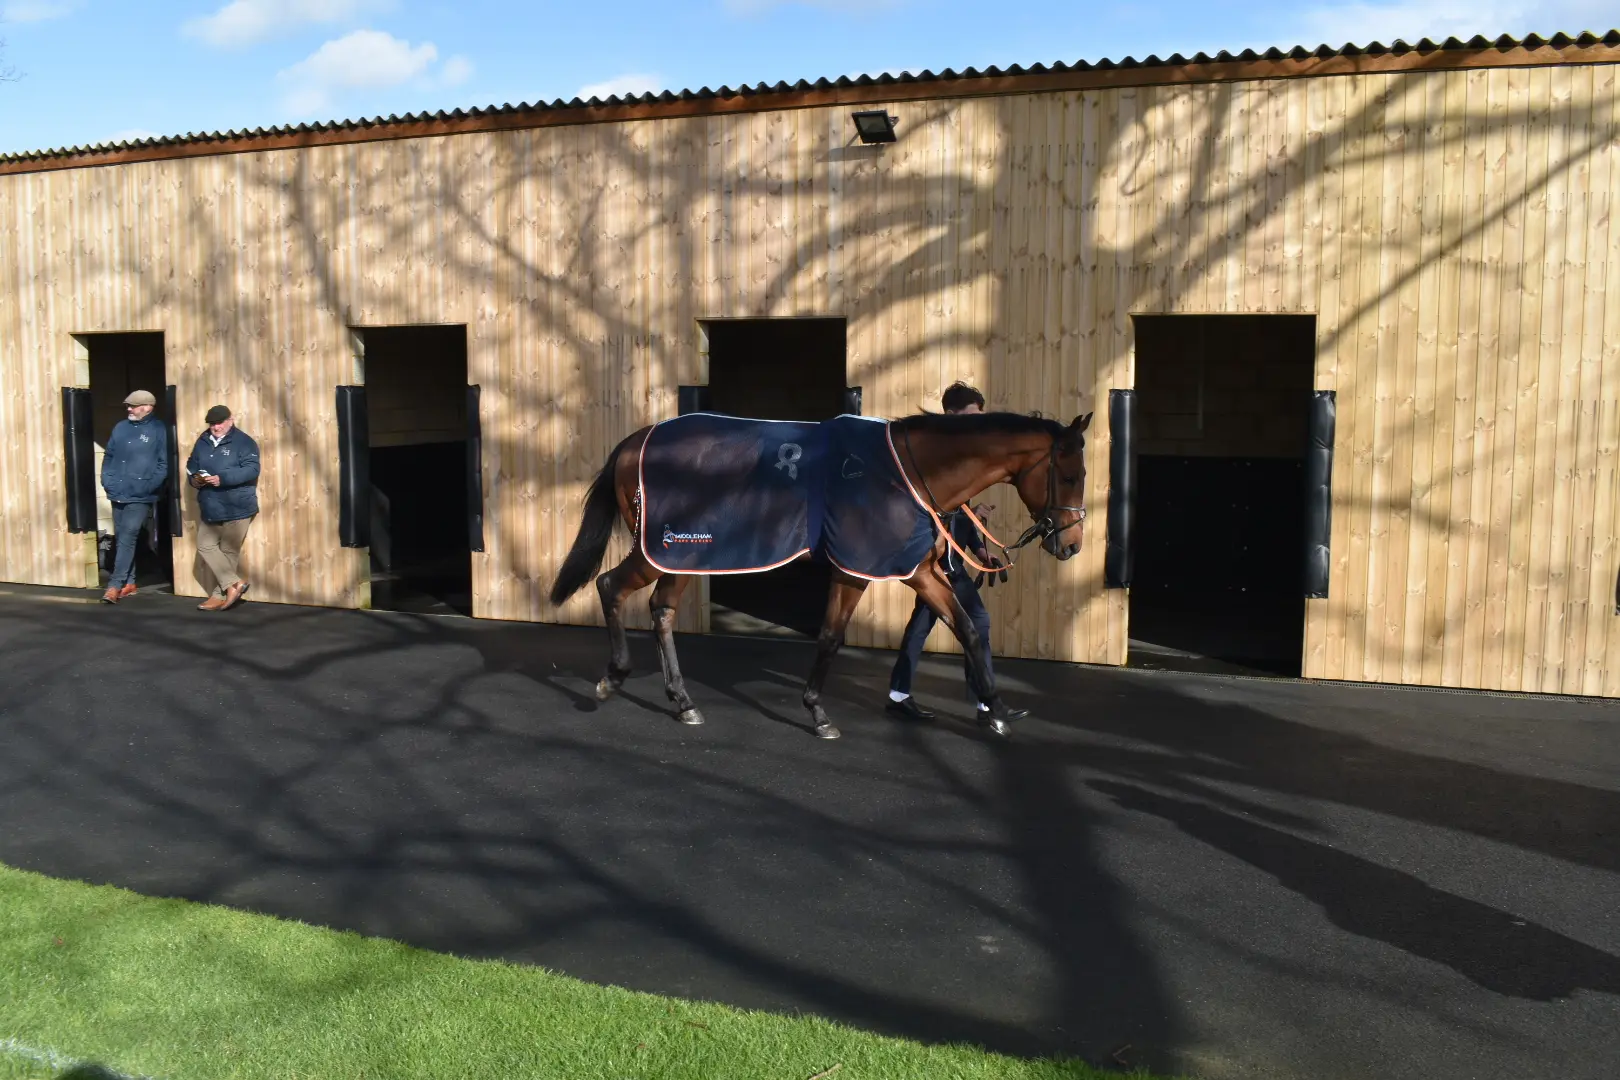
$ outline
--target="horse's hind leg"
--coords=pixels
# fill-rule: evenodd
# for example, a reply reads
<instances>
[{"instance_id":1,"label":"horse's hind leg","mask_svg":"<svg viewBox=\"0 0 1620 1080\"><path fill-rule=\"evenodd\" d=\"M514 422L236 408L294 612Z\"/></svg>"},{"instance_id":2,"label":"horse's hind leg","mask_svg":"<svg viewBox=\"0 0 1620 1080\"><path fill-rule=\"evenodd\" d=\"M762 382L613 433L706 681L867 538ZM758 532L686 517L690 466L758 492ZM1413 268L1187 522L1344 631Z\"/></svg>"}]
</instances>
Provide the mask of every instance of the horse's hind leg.
<instances>
[{"instance_id":1,"label":"horse's hind leg","mask_svg":"<svg viewBox=\"0 0 1620 1080\"><path fill-rule=\"evenodd\" d=\"M821 704L821 690L833 659L843 642L847 625L864 593L867 581L835 571L829 593L827 609L817 643L817 656L802 699L811 716L817 738L838 739L841 733L830 721Z\"/></svg>"},{"instance_id":2,"label":"horse's hind leg","mask_svg":"<svg viewBox=\"0 0 1620 1080\"><path fill-rule=\"evenodd\" d=\"M650 602L650 613L657 636L667 695L674 706L680 723L690 725L701 725L704 719L687 692L679 666L673 634L680 598L691 579L690 575L671 574L661 578L655 587Z\"/></svg>"},{"instance_id":3,"label":"horse's hind leg","mask_svg":"<svg viewBox=\"0 0 1620 1080\"><path fill-rule=\"evenodd\" d=\"M596 686L597 700L606 701L618 691L632 670L628 642L621 614L622 604L627 597L658 579L659 575L638 552L633 551L617 566L599 576L596 583L610 639L610 657L607 672Z\"/></svg>"}]
</instances>

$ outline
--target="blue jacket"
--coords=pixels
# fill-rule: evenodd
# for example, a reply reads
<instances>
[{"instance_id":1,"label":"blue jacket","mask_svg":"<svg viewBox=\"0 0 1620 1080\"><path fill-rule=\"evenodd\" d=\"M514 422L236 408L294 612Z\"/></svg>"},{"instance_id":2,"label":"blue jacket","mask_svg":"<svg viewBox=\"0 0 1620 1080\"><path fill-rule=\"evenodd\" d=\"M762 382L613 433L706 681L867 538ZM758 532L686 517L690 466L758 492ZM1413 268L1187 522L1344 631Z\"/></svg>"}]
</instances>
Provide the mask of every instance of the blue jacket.
<instances>
[{"instance_id":1,"label":"blue jacket","mask_svg":"<svg viewBox=\"0 0 1620 1080\"><path fill-rule=\"evenodd\" d=\"M159 501L168 476L169 460L168 433L165 423L150 413L144 420L122 420L114 428L106 444L101 473L101 483L110 501L117 503L155 503Z\"/></svg>"},{"instance_id":2,"label":"blue jacket","mask_svg":"<svg viewBox=\"0 0 1620 1080\"><path fill-rule=\"evenodd\" d=\"M966 513L959 509L942 515L952 538L977 561L989 565L984 553L985 541ZM968 576L971 580L978 573L963 563L955 550L947 546L946 555L946 569L948 574Z\"/></svg>"},{"instance_id":3,"label":"blue jacket","mask_svg":"<svg viewBox=\"0 0 1620 1080\"><path fill-rule=\"evenodd\" d=\"M204 470L221 478L218 488L211 485L196 489L202 520L215 524L247 518L259 513L256 486L260 473L260 450L254 439L238 428L232 427L216 447L207 429L198 437L186 465L188 475Z\"/></svg>"}]
</instances>

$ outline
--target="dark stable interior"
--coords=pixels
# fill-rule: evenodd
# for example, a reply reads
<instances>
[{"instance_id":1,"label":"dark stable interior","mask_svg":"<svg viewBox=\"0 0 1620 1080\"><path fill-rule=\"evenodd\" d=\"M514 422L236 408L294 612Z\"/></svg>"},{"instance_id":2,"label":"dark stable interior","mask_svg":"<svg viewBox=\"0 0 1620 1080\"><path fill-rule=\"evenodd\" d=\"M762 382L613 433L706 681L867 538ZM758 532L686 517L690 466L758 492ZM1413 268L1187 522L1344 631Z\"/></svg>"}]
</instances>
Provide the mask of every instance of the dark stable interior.
<instances>
[{"instance_id":1,"label":"dark stable interior","mask_svg":"<svg viewBox=\"0 0 1620 1080\"><path fill-rule=\"evenodd\" d=\"M164 340L163 332L134 332L85 335L82 339L88 347L94 444L104 449L114 426L128 415L123 401L133 390L147 390L158 400L152 416L166 422L174 419L167 415ZM171 501L166 493L156 504L156 513L136 545L136 585L141 588L171 587L174 579L171 528ZM98 525L98 563L103 583L111 573L114 555L114 539L109 522ZM200 416L193 424L181 423L178 429L178 461L182 471L194 440L203 426ZM98 455L97 498L105 498L100 488ZM180 478L170 475L169 483L178 483Z\"/></svg>"},{"instance_id":2,"label":"dark stable interior","mask_svg":"<svg viewBox=\"0 0 1620 1080\"><path fill-rule=\"evenodd\" d=\"M716 412L759 419L821 421L841 414L846 381L844 320L802 318L725 320L708 323L710 410ZM787 630L813 637L818 633L826 606L830 568L824 561L799 561L763 574L717 575L710 578L711 629L717 632L778 633Z\"/></svg>"},{"instance_id":3,"label":"dark stable interior","mask_svg":"<svg viewBox=\"0 0 1620 1080\"><path fill-rule=\"evenodd\" d=\"M1130 593L1130 664L1143 666L1300 675L1305 607L1303 592L1305 509L1303 475L1314 359L1314 318L1309 316L1140 316L1136 318L1138 415L1135 561Z\"/></svg>"},{"instance_id":4,"label":"dark stable interior","mask_svg":"<svg viewBox=\"0 0 1620 1080\"><path fill-rule=\"evenodd\" d=\"M467 525L467 339L464 325L364 329L366 398L370 439L372 608L421 612L472 615L471 559Z\"/></svg>"}]
</instances>

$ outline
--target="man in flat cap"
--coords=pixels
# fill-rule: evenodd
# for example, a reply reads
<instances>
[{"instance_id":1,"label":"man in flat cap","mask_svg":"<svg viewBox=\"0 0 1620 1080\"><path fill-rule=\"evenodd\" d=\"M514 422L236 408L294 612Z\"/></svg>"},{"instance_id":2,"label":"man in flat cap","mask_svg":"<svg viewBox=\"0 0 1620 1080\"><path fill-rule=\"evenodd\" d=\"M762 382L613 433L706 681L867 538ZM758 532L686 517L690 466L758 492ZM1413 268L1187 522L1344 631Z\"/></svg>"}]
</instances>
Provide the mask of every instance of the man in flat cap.
<instances>
[{"instance_id":1,"label":"man in flat cap","mask_svg":"<svg viewBox=\"0 0 1620 1080\"><path fill-rule=\"evenodd\" d=\"M260 450L254 439L236 427L228 406L214 405L206 414L207 429L199 435L186 466L190 485L197 490L200 518L194 574L207 595L199 610L220 611L235 605L251 586L238 570L239 557L250 525L259 510L255 488L260 474Z\"/></svg>"},{"instance_id":2,"label":"man in flat cap","mask_svg":"<svg viewBox=\"0 0 1620 1080\"><path fill-rule=\"evenodd\" d=\"M116 549L113 569L102 601L114 605L136 592L134 563L137 541L165 488L169 465L166 425L152 416L156 401L152 393L138 389L126 397L127 418L117 423L108 439L103 457L101 483L113 510Z\"/></svg>"}]
</instances>

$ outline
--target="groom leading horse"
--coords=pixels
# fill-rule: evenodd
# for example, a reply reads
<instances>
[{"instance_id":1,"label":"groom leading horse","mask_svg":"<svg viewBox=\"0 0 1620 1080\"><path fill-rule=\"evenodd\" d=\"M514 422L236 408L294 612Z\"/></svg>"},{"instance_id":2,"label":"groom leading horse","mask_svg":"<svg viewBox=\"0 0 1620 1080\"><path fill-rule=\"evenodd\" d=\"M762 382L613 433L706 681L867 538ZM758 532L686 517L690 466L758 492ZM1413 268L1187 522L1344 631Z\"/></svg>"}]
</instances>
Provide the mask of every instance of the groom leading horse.
<instances>
[{"instance_id":1,"label":"groom leading horse","mask_svg":"<svg viewBox=\"0 0 1620 1080\"><path fill-rule=\"evenodd\" d=\"M889 422L845 415L821 424L791 424L692 414L638 430L615 447L589 490L579 532L551 590L552 604L561 604L596 576L615 525L621 520L633 534L632 550L622 562L596 579L612 652L596 696L604 701L618 691L631 670L628 644L620 611L627 596L653 584L650 606L668 695L682 724L704 723L679 670L673 633L680 596L696 573L756 572L815 554L833 565L827 607L803 698L818 738L839 738L821 703L821 688L854 611L871 580L903 580L956 635L964 650L982 721L998 736L1010 737L1012 716L998 695L977 629L949 584L943 565L948 551L974 570L991 570L961 549L941 520L995 483L1012 484L1034 522L1006 552L1037 542L1060 561L1080 552L1085 490L1084 439L1092 414L1077 416L1070 424L1012 413L912 416ZM664 522L670 507L705 526L674 530ZM702 558L728 548L748 552L731 563L703 565Z\"/></svg>"}]
</instances>

